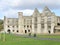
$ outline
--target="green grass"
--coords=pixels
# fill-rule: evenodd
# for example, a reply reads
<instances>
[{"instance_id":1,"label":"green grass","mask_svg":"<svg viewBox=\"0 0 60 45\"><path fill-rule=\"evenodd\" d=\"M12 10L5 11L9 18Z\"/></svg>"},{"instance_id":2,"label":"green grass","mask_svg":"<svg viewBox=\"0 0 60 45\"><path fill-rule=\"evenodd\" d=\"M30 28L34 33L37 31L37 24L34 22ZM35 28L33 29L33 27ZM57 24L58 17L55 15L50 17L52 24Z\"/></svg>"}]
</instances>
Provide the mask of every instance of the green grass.
<instances>
[{"instance_id":1,"label":"green grass","mask_svg":"<svg viewBox=\"0 0 60 45\"><path fill-rule=\"evenodd\" d=\"M6 41L5 42L1 40L3 40L3 33L2 36L0 37L2 37L0 41L0 45L60 45L60 42L58 41L53 41L49 40L51 41L47 40L40 40L29 38L25 38L20 36L16 36L11 34L6 34ZM45 36L47 35L43 36L45 35L39 37L46 37L44 38L48 37L52 37L50 38L55 37L53 38L57 37L55 38L60 38L60 36Z\"/></svg>"},{"instance_id":2,"label":"green grass","mask_svg":"<svg viewBox=\"0 0 60 45\"><path fill-rule=\"evenodd\" d=\"M60 36L60 35L37 35L37 37L43 38L41 37L46 38L58 38L59 40Z\"/></svg>"}]
</instances>

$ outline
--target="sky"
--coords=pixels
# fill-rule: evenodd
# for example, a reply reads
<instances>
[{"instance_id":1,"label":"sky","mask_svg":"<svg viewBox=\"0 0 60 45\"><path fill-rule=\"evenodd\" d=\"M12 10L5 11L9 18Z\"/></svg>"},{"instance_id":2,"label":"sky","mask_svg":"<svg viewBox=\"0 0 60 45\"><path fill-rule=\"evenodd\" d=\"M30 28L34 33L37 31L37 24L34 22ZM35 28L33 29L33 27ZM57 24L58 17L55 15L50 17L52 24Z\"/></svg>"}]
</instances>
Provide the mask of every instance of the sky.
<instances>
[{"instance_id":1,"label":"sky","mask_svg":"<svg viewBox=\"0 0 60 45\"><path fill-rule=\"evenodd\" d=\"M40 13L42 12L45 6L46 6L53 12L58 16L60 16L60 0L0 0L0 19L4 19L4 16L8 17L9 19L9 17L12 18L17 18L18 16L18 12L23 12L24 17L25 16L29 16L32 15L33 12L36 7L38 9Z\"/></svg>"}]
</instances>

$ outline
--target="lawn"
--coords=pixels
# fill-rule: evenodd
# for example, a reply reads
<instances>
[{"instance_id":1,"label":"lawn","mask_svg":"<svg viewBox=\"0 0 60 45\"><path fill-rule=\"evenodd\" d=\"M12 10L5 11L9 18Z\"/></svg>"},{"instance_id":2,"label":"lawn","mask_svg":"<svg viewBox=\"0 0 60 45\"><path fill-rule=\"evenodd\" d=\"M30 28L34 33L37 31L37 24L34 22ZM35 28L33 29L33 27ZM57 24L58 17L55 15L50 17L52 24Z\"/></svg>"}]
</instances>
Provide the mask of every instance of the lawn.
<instances>
[{"instance_id":1,"label":"lawn","mask_svg":"<svg viewBox=\"0 0 60 45\"><path fill-rule=\"evenodd\" d=\"M60 35L56 35L51 34L47 35L37 35L37 37L44 38L42 37L47 38L55 38L60 39Z\"/></svg>"},{"instance_id":2,"label":"lawn","mask_svg":"<svg viewBox=\"0 0 60 45\"><path fill-rule=\"evenodd\" d=\"M60 42L58 41L46 40L39 40L31 38L25 38L23 37L10 34L6 34L5 38L6 36L6 41L2 41L3 39L3 33L2 36L0 37L2 37L0 41L0 45L60 45ZM53 37L60 38L60 36L48 36L44 35L46 36L41 36L38 38L42 37L46 38L47 37Z\"/></svg>"}]
</instances>

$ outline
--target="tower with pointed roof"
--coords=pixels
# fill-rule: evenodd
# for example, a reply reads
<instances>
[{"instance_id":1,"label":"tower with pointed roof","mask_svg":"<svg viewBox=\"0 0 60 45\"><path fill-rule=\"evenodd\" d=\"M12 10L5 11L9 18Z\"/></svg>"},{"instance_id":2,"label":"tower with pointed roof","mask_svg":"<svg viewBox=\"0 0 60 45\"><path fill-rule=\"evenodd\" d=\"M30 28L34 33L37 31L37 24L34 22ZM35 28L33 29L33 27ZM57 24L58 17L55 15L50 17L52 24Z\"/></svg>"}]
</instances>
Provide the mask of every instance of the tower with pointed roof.
<instances>
[{"instance_id":1,"label":"tower with pointed roof","mask_svg":"<svg viewBox=\"0 0 60 45\"><path fill-rule=\"evenodd\" d=\"M43 10L43 12L51 12L49 8L46 6L45 6Z\"/></svg>"}]
</instances>

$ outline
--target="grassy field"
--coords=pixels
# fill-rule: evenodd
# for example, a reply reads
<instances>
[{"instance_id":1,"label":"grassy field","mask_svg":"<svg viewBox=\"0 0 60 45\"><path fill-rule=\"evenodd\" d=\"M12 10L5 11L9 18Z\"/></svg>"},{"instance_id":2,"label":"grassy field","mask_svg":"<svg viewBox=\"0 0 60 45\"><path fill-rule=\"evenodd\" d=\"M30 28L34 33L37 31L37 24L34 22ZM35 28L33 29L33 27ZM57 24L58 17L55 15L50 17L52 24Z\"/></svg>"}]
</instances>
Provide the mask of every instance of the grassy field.
<instances>
[{"instance_id":1,"label":"grassy field","mask_svg":"<svg viewBox=\"0 0 60 45\"><path fill-rule=\"evenodd\" d=\"M37 35L37 37L43 38L41 37L48 38L55 38L60 39L60 35Z\"/></svg>"},{"instance_id":2,"label":"grassy field","mask_svg":"<svg viewBox=\"0 0 60 45\"><path fill-rule=\"evenodd\" d=\"M0 40L0 45L60 45L60 42L58 41L46 40L39 40L31 38L25 38L20 36L16 36L11 34L6 34L5 38L6 36L6 41L2 41L3 39L3 33L1 37L2 37ZM60 38L60 36L54 36L56 35L52 36L54 35L50 36L46 35L41 36L43 35L39 36L39 39L41 37L48 38L46 37L51 38Z\"/></svg>"}]
</instances>

